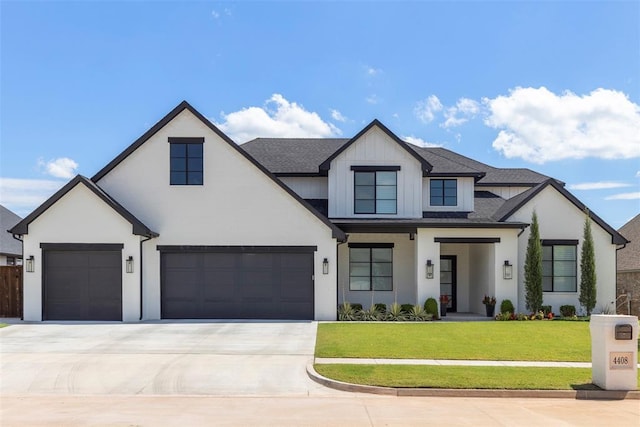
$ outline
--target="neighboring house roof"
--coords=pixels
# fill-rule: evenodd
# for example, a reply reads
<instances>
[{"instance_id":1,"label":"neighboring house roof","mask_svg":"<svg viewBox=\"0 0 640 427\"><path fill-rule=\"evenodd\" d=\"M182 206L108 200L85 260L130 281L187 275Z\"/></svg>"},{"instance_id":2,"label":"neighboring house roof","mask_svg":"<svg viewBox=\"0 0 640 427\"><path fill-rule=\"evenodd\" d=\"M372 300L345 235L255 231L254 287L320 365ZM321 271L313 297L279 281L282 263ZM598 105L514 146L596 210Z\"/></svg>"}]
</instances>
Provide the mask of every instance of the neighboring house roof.
<instances>
[{"instance_id":1,"label":"neighboring house roof","mask_svg":"<svg viewBox=\"0 0 640 427\"><path fill-rule=\"evenodd\" d=\"M624 248L618 251L617 260L617 268L618 272L634 270L640 270L640 214L638 214L617 231L630 241Z\"/></svg>"},{"instance_id":2,"label":"neighboring house roof","mask_svg":"<svg viewBox=\"0 0 640 427\"><path fill-rule=\"evenodd\" d=\"M579 210L584 211L587 207L568 191L564 187L560 182L551 178L544 182L508 200L494 213L493 218L498 221L505 221L529 201L544 189L551 186L576 206ZM589 215L592 220L606 231L612 236L612 243L619 245L628 243L628 240L593 212L589 211Z\"/></svg>"},{"instance_id":3,"label":"neighboring house roof","mask_svg":"<svg viewBox=\"0 0 640 427\"><path fill-rule=\"evenodd\" d=\"M19 240L14 239L12 235L7 232L23 219L5 207L0 204L0 228L3 232L0 232L0 254L12 256L22 256L22 244Z\"/></svg>"},{"instance_id":4,"label":"neighboring house roof","mask_svg":"<svg viewBox=\"0 0 640 427\"><path fill-rule=\"evenodd\" d=\"M17 224L9 231L14 234L19 235L28 234L28 225L36 219L55 203L71 190L78 185L84 185L132 225L133 230L133 234L156 238L158 234L150 229L105 192L96 184L84 176L78 175L70 181L30 214Z\"/></svg>"},{"instance_id":5,"label":"neighboring house roof","mask_svg":"<svg viewBox=\"0 0 640 427\"><path fill-rule=\"evenodd\" d=\"M340 241L345 241L346 239L344 232L330 222L325 216L321 214L292 190L278 179L263 165L257 161L247 151L242 149L233 141L187 102L183 101L143 135L135 141L118 156L92 177L92 181L97 182L160 130L186 109L191 113L216 134L231 147L239 153L261 171L277 185L285 191L313 214L332 230L332 236Z\"/></svg>"},{"instance_id":6,"label":"neighboring house roof","mask_svg":"<svg viewBox=\"0 0 640 427\"><path fill-rule=\"evenodd\" d=\"M318 166L321 174L325 175L330 168L330 164L334 159L355 142L367 132L374 127L378 127L402 148L408 152L412 156L421 164L423 173L425 175L431 171L433 167L424 157L419 155L416 151L411 148L409 144L402 140L379 121L375 119L355 136L341 146L323 162Z\"/></svg>"}]
</instances>

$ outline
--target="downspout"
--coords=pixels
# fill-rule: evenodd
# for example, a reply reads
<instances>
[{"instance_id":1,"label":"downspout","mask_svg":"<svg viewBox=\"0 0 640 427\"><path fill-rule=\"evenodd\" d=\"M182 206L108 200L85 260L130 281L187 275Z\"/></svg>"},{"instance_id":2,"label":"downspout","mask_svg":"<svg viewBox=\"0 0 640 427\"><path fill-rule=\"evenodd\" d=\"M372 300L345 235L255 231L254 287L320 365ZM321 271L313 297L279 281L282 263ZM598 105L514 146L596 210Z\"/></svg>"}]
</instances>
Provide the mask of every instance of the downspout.
<instances>
[{"instance_id":1,"label":"downspout","mask_svg":"<svg viewBox=\"0 0 640 427\"><path fill-rule=\"evenodd\" d=\"M143 318L143 243L154 238L151 236L140 241L139 257L140 261L139 260L140 278L140 316L139 320L141 321Z\"/></svg>"}]
</instances>

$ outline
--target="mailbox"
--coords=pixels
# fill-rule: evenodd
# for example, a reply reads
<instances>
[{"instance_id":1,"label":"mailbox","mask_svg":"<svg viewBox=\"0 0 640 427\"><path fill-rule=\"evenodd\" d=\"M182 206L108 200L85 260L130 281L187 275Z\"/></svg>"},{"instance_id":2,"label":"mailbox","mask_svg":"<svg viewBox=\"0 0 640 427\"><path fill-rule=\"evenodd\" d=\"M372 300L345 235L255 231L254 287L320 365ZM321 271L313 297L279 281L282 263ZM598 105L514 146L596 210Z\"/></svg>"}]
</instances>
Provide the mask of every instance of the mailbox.
<instances>
[{"instance_id":1,"label":"mailbox","mask_svg":"<svg viewBox=\"0 0 640 427\"><path fill-rule=\"evenodd\" d=\"M619 324L615 326L615 340L632 340L632 337L633 329L631 324Z\"/></svg>"},{"instance_id":2,"label":"mailbox","mask_svg":"<svg viewBox=\"0 0 640 427\"><path fill-rule=\"evenodd\" d=\"M591 315L590 328L592 340L592 378L594 384L606 390L637 390L637 374L638 352L637 342L638 334L638 318L634 316L614 315Z\"/></svg>"}]
</instances>

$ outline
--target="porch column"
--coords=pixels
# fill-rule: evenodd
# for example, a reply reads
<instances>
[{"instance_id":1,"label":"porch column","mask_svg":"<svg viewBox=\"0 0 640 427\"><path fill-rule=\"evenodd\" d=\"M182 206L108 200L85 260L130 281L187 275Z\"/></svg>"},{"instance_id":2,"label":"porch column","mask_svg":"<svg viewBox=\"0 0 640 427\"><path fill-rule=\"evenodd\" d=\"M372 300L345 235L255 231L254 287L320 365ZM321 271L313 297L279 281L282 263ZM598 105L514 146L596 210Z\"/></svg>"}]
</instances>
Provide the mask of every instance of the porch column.
<instances>
[{"instance_id":1,"label":"porch column","mask_svg":"<svg viewBox=\"0 0 640 427\"><path fill-rule=\"evenodd\" d=\"M434 241L435 236L426 229L418 229L416 237L416 263L416 304L423 305L427 298L432 297L439 303L440 285L440 244ZM427 272L426 264L429 259L433 265L433 278L426 278Z\"/></svg>"}]
</instances>

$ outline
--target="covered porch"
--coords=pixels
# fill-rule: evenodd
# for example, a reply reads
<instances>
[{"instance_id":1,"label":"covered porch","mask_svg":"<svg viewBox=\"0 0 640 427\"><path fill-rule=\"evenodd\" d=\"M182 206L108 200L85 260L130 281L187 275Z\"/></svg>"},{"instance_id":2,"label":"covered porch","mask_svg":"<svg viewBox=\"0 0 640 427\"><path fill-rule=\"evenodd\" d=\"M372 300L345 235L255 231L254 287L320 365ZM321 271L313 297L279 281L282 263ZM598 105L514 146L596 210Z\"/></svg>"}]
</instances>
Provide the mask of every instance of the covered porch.
<instances>
[{"instance_id":1,"label":"covered porch","mask_svg":"<svg viewBox=\"0 0 640 427\"><path fill-rule=\"evenodd\" d=\"M516 307L518 303L518 228L511 227L489 228L471 228L419 227L402 229L387 227L376 230L350 230L348 242L338 246L338 302L359 303L366 309L373 304L382 303L388 306L393 303L423 305L427 298L435 298L439 305L442 294L448 296L447 312L481 316L485 316L485 307L481 301L485 295L496 298L498 307L502 299L510 299ZM509 266L505 274L505 261Z\"/></svg>"}]
</instances>

